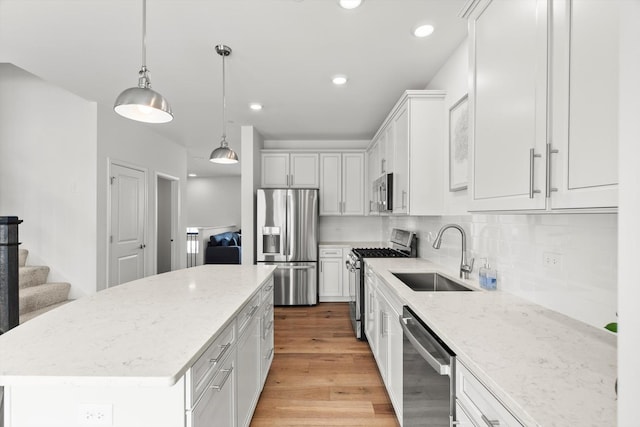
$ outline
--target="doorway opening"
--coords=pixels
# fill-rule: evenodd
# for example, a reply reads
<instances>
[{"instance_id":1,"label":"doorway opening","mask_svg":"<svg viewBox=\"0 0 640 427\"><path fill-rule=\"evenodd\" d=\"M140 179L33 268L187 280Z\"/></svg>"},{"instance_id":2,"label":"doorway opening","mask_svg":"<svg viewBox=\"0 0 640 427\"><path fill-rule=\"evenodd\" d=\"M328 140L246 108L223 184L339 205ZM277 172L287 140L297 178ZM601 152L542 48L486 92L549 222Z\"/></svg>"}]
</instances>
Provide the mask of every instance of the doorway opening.
<instances>
[{"instance_id":1,"label":"doorway opening","mask_svg":"<svg viewBox=\"0 0 640 427\"><path fill-rule=\"evenodd\" d=\"M175 270L177 266L176 248L178 232L179 181L179 179L165 174L156 173L156 274L164 273Z\"/></svg>"}]
</instances>

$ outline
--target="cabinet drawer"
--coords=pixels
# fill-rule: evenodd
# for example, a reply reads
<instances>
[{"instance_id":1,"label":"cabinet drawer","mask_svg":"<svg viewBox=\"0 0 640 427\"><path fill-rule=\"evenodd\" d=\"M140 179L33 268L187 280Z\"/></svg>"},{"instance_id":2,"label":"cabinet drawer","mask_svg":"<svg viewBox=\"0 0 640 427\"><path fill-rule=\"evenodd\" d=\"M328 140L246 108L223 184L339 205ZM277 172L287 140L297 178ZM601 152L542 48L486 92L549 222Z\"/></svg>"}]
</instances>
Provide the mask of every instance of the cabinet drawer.
<instances>
[{"instance_id":1,"label":"cabinet drawer","mask_svg":"<svg viewBox=\"0 0 640 427\"><path fill-rule=\"evenodd\" d=\"M249 324L259 307L261 299L261 293L257 293L240 311L236 318L237 320L238 336L241 336L245 328Z\"/></svg>"},{"instance_id":2,"label":"cabinet drawer","mask_svg":"<svg viewBox=\"0 0 640 427\"><path fill-rule=\"evenodd\" d=\"M498 425L502 427L524 427L507 408L462 364L458 362L456 377L456 397L458 400L458 404L464 408L468 416L478 425Z\"/></svg>"},{"instance_id":3,"label":"cabinet drawer","mask_svg":"<svg viewBox=\"0 0 640 427\"><path fill-rule=\"evenodd\" d=\"M273 277L262 287L261 294L261 303L263 303L268 300L272 303L273 303L273 296L274 282Z\"/></svg>"},{"instance_id":4,"label":"cabinet drawer","mask_svg":"<svg viewBox=\"0 0 640 427\"><path fill-rule=\"evenodd\" d=\"M235 357L229 354L215 371L211 381L207 384L203 391L202 396L193 409L186 412L187 424L188 427L195 427L217 425L234 426L236 417L235 410Z\"/></svg>"},{"instance_id":5,"label":"cabinet drawer","mask_svg":"<svg viewBox=\"0 0 640 427\"><path fill-rule=\"evenodd\" d=\"M193 407L198 400L210 381L212 376L219 370L221 362L228 354L232 352L236 337L235 332L235 323L231 322L222 332L193 365L189 371L190 387L190 391L188 407Z\"/></svg>"},{"instance_id":6,"label":"cabinet drawer","mask_svg":"<svg viewBox=\"0 0 640 427\"><path fill-rule=\"evenodd\" d=\"M342 258L342 248L320 248L320 257L323 258Z\"/></svg>"}]
</instances>

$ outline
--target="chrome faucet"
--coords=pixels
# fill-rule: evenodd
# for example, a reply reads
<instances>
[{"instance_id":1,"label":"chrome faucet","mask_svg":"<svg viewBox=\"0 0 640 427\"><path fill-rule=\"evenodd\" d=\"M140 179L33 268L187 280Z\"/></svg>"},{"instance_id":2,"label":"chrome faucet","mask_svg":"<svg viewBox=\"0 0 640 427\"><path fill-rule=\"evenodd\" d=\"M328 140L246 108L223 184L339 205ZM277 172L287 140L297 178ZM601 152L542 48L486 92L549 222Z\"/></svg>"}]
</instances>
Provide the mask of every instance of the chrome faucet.
<instances>
[{"instance_id":1,"label":"chrome faucet","mask_svg":"<svg viewBox=\"0 0 640 427\"><path fill-rule=\"evenodd\" d=\"M437 234L433 244L433 249L440 249L443 234L447 229L452 228L457 229L461 234L461 247L462 255L461 253L460 274L460 278L469 279L469 273L471 273L473 269L474 262L474 258L471 258L471 264L469 265L467 260L466 247L466 235L464 229L460 226L456 224L447 224L442 227Z\"/></svg>"}]
</instances>

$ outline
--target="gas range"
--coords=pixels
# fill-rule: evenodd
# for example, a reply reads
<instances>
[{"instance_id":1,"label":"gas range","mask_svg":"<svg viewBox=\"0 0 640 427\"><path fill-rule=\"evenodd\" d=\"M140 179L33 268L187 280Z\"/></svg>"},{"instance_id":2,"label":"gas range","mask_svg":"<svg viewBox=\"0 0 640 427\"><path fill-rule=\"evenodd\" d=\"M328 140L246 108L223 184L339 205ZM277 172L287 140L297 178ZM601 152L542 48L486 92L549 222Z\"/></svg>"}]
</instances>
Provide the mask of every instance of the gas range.
<instances>
[{"instance_id":1,"label":"gas range","mask_svg":"<svg viewBox=\"0 0 640 427\"><path fill-rule=\"evenodd\" d=\"M405 230L393 229L391 234L389 247L371 248L354 248L349 255L349 260L346 261L346 267L350 274L349 282L350 294L350 314L353 328L357 338L363 340L367 340L364 331L364 325L365 301L363 300L364 290L364 274L362 274L362 264L365 258L384 258L389 257L398 258L417 257L417 240L414 233Z\"/></svg>"},{"instance_id":2,"label":"gas range","mask_svg":"<svg viewBox=\"0 0 640 427\"><path fill-rule=\"evenodd\" d=\"M362 258L368 257L373 258L396 257L407 257L410 255L405 252L389 248L355 248L351 250L357 257Z\"/></svg>"}]
</instances>

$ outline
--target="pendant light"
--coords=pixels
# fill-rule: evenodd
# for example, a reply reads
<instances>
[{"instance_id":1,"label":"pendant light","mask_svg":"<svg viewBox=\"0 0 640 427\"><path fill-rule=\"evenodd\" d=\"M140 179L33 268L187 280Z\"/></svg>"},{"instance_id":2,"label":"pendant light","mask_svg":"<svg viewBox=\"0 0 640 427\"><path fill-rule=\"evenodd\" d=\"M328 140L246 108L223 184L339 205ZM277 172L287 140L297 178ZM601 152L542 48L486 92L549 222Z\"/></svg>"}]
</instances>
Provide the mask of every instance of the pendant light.
<instances>
[{"instance_id":1,"label":"pendant light","mask_svg":"<svg viewBox=\"0 0 640 427\"><path fill-rule=\"evenodd\" d=\"M220 44L215 47L216 52L222 57L222 121L223 131L220 146L211 153L209 160L214 163L227 164L233 164L238 163L239 160L237 155L228 145L226 138L226 119L225 114L226 106L225 85L226 81L225 76L225 57L230 55L232 51L230 47Z\"/></svg>"},{"instance_id":2,"label":"pendant light","mask_svg":"<svg viewBox=\"0 0 640 427\"><path fill-rule=\"evenodd\" d=\"M151 85L146 64L146 0L142 0L143 9L142 32L142 65L139 73L138 86L126 89L117 97L114 107L115 112L126 118L142 122L151 123L163 123L170 122L173 118L173 114L168 102L162 95L151 89Z\"/></svg>"}]
</instances>

